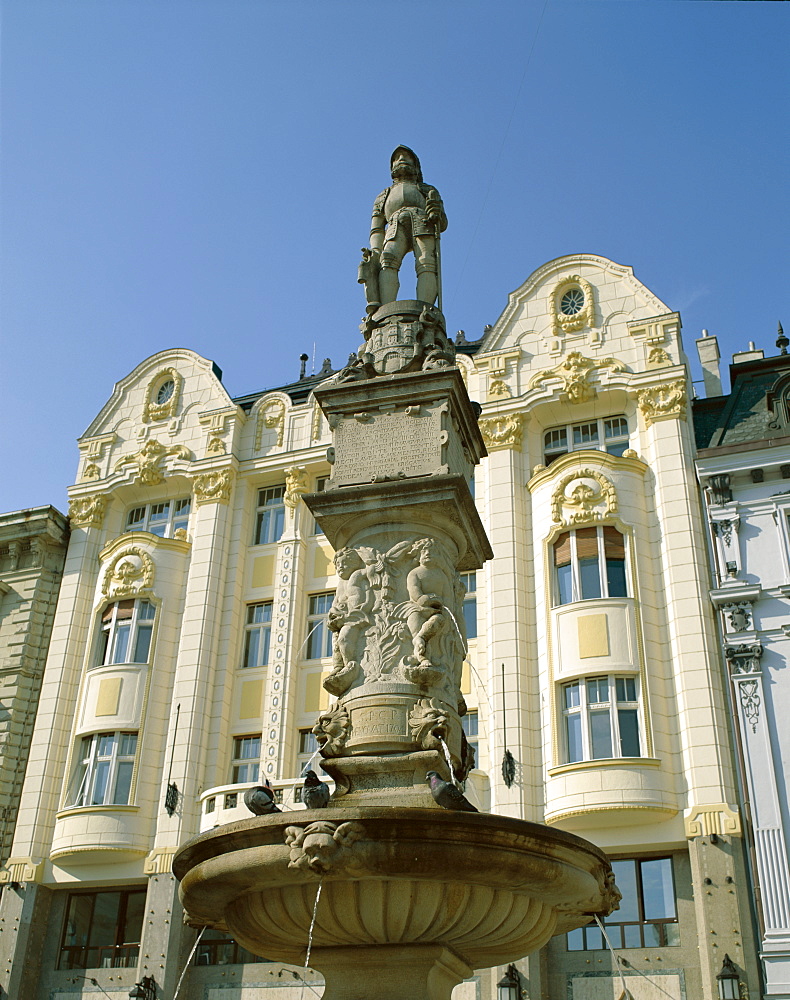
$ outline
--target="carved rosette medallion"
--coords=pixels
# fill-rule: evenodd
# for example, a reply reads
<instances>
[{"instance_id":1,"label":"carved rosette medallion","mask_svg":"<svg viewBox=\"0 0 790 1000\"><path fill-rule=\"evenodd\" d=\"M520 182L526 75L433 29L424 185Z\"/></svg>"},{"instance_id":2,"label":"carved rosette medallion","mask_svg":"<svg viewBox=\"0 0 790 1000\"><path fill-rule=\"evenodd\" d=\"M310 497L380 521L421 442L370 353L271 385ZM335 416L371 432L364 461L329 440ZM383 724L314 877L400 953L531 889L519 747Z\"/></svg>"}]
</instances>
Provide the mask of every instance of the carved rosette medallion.
<instances>
[{"instance_id":1,"label":"carved rosette medallion","mask_svg":"<svg viewBox=\"0 0 790 1000\"><path fill-rule=\"evenodd\" d=\"M152 438L147 441L140 451L133 455L124 456L116 463L115 471L120 472L128 465L136 465L138 470L138 481L143 485L151 486L160 484L165 478L162 468L162 464L167 457L174 457L188 461L193 458L192 452L183 445L178 445L167 447Z\"/></svg>"},{"instance_id":2,"label":"carved rosette medallion","mask_svg":"<svg viewBox=\"0 0 790 1000\"><path fill-rule=\"evenodd\" d=\"M95 494L87 496L69 498L69 515L72 527L101 527L108 498L103 494Z\"/></svg>"},{"instance_id":3,"label":"carved rosette medallion","mask_svg":"<svg viewBox=\"0 0 790 1000\"><path fill-rule=\"evenodd\" d=\"M600 521L617 513L618 503L614 484L599 471L587 468L575 471L567 475L557 484L552 497L552 520L554 524L577 525L584 523Z\"/></svg>"},{"instance_id":4,"label":"carved rosette medallion","mask_svg":"<svg viewBox=\"0 0 790 1000\"><path fill-rule=\"evenodd\" d=\"M660 420L672 418L686 418L686 409L687 395L685 379L678 379L640 390L637 392L639 406L644 416L647 426Z\"/></svg>"},{"instance_id":5,"label":"carved rosette medallion","mask_svg":"<svg viewBox=\"0 0 790 1000\"><path fill-rule=\"evenodd\" d=\"M153 586L155 569L153 560L147 552L136 546L130 546L125 548L114 557L105 570L102 586L102 596L115 598L134 597L151 590Z\"/></svg>"},{"instance_id":6,"label":"carved rosette medallion","mask_svg":"<svg viewBox=\"0 0 790 1000\"><path fill-rule=\"evenodd\" d=\"M515 449L521 447L523 432L523 414L519 413L491 416L480 418L478 422L486 446L489 451L500 450L510 448Z\"/></svg>"},{"instance_id":7,"label":"carved rosette medallion","mask_svg":"<svg viewBox=\"0 0 790 1000\"><path fill-rule=\"evenodd\" d=\"M613 358L593 359L583 356L579 351L573 351L555 368L538 372L530 380L530 388L538 388L545 382L559 379L563 384L562 397L571 403L582 403L591 401L596 395L596 390L591 380L591 376L607 370L614 373L625 371L625 364Z\"/></svg>"},{"instance_id":8,"label":"carved rosette medallion","mask_svg":"<svg viewBox=\"0 0 790 1000\"><path fill-rule=\"evenodd\" d=\"M233 472L228 469L223 469L206 472L194 478L193 487L196 505L202 505L210 503L217 503L228 504L233 484Z\"/></svg>"},{"instance_id":9,"label":"carved rosette medallion","mask_svg":"<svg viewBox=\"0 0 790 1000\"><path fill-rule=\"evenodd\" d=\"M322 876L329 872L335 873L339 871L351 873L363 869L362 860L353 850L355 844L365 837L365 828L359 823L354 821L342 823L318 821L305 826L290 826L285 828L285 843L290 849L290 859L288 867Z\"/></svg>"}]
</instances>

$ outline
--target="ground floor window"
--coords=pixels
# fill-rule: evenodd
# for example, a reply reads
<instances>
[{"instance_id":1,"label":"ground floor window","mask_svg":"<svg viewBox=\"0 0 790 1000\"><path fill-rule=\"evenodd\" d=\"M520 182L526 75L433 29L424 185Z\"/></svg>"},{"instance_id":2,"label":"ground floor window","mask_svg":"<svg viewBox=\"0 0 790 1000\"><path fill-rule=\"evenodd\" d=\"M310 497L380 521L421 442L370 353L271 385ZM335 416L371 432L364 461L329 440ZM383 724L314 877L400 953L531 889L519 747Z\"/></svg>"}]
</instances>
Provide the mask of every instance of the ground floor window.
<instances>
[{"instance_id":1,"label":"ground floor window","mask_svg":"<svg viewBox=\"0 0 790 1000\"><path fill-rule=\"evenodd\" d=\"M644 948L676 946L680 943L672 860L671 858L617 860L612 862L616 883L623 896L619 909L603 921L613 948ZM567 946L569 951L592 950L604 950L606 945L598 925L594 923L568 933Z\"/></svg>"},{"instance_id":2,"label":"ground floor window","mask_svg":"<svg viewBox=\"0 0 790 1000\"><path fill-rule=\"evenodd\" d=\"M194 964L200 966L257 963L269 962L269 959L257 956L245 949L225 932L206 928L201 938L195 954Z\"/></svg>"},{"instance_id":3,"label":"ground floor window","mask_svg":"<svg viewBox=\"0 0 790 1000\"><path fill-rule=\"evenodd\" d=\"M58 966L59 969L107 968L128 968L137 966L145 907L146 891L143 887L125 890L73 893L69 895Z\"/></svg>"}]
</instances>

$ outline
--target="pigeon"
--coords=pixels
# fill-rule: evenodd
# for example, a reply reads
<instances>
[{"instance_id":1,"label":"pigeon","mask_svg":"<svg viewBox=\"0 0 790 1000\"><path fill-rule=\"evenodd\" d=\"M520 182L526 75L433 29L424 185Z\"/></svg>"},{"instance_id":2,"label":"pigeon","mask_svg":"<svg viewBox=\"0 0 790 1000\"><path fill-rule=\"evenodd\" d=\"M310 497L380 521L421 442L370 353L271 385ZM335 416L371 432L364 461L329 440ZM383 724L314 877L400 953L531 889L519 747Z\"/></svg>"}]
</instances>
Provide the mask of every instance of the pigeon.
<instances>
[{"instance_id":1,"label":"pigeon","mask_svg":"<svg viewBox=\"0 0 790 1000\"><path fill-rule=\"evenodd\" d=\"M478 812L477 808L471 804L455 785L442 779L436 771L427 771L426 778L430 785L431 793L435 802L443 808L450 810Z\"/></svg>"},{"instance_id":2,"label":"pigeon","mask_svg":"<svg viewBox=\"0 0 790 1000\"><path fill-rule=\"evenodd\" d=\"M274 795L270 786L267 785L263 786L255 786L248 789L244 794L244 803L249 810L256 815L265 815L282 812L274 802Z\"/></svg>"},{"instance_id":3,"label":"pigeon","mask_svg":"<svg viewBox=\"0 0 790 1000\"><path fill-rule=\"evenodd\" d=\"M329 785L321 781L314 770L310 769L304 772L304 782L302 790L302 801L308 809L318 809L327 807L330 797L330 790Z\"/></svg>"}]
</instances>

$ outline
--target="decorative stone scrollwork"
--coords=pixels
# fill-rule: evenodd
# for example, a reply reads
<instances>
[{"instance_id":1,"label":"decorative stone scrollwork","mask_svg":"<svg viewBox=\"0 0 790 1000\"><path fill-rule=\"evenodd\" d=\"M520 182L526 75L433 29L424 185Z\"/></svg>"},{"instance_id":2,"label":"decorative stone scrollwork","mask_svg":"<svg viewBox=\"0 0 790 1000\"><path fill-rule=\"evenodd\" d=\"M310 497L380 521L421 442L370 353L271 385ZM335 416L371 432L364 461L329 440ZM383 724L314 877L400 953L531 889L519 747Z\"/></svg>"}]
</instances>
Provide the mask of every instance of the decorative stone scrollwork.
<instances>
[{"instance_id":1,"label":"decorative stone scrollwork","mask_svg":"<svg viewBox=\"0 0 790 1000\"><path fill-rule=\"evenodd\" d=\"M590 283L578 275L569 275L561 280L551 291L549 302L549 310L553 317L555 334L572 333L594 326L594 295L593 288ZM580 309L572 314L563 312L561 306L563 295L574 287L578 287L583 295L584 301Z\"/></svg>"},{"instance_id":2,"label":"decorative stone scrollwork","mask_svg":"<svg viewBox=\"0 0 790 1000\"><path fill-rule=\"evenodd\" d=\"M223 469L206 472L194 478L193 487L196 505L202 505L210 503L228 503L233 483L233 472L228 469Z\"/></svg>"},{"instance_id":3,"label":"decorative stone scrollwork","mask_svg":"<svg viewBox=\"0 0 790 1000\"><path fill-rule=\"evenodd\" d=\"M136 546L129 546L117 554L107 566L101 588L103 596L115 598L134 597L151 590L153 586L155 569L153 560L147 552Z\"/></svg>"},{"instance_id":4,"label":"decorative stone scrollwork","mask_svg":"<svg viewBox=\"0 0 790 1000\"><path fill-rule=\"evenodd\" d=\"M81 480L86 481L94 481L101 478L101 473L99 467L94 463L88 463L83 469L81 477Z\"/></svg>"},{"instance_id":5,"label":"decorative stone scrollwork","mask_svg":"<svg viewBox=\"0 0 790 1000\"><path fill-rule=\"evenodd\" d=\"M286 486L284 496L284 503L290 510L292 516L300 502L302 495L309 491L307 473L305 467L295 466L286 470L285 477L285 482Z\"/></svg>"},{"instance_id":6,"label":"decorative stone scrollwork","mask_svg":"<svg viewBox=\"0 0 790 1000\"><path fill-rule=\"evenodd\" d=\"M142 423L168 419L175 416L183 384L183 378L176 368L166 368L159 371L149 383L147 387L143 407ZM174 383L168 398L159 403L157 399L157 394L170 380Z\"/></svg>"},{"instance_id":7,"label":"decorative stone scrollwork","mask_svg":"<svg viewBox=\"0 0 790 1000\"><path fill-rule=\"evenodd\" d=\"M672 364L672 359L666 350L660 347L653 347L649 353L647 361L650 366L655 367L664 367Z\"/></svg>"},{"instance_id":8,"label":"decorative stone scrollwork","mask_svg":"<svg viewBox=\"0 0 790 1000\"><path fill-rule=\"evenodd\" d=\"M95 494L87 496L69 498L69 515L72 527L101 527L108 498L103 494Z\"/></svg>"},{"instance_id":9,"label":"decorative stone scrollwork","mask_svg":"<svg viewBox=\"0 0 790 1000\"><path fill-rule=\"evenodd\" d=\"M727 630L733 632L739 632L748 631L752 626L753 612L751 602L735 602L722 605L721 610L725 617Z\"/></svg>"},{"instance_id":10,"label":"decorative stone scrollwork","mask_svg":"<svg viewBox=\"0 0 790 1000\"><path fill-rule=\"evenodd\" d=\"M153 438L147 441L140 451L133 455L124 456L116 463L115 471L119 473L127 464L137 465L139 482L144 485L153 486L163 482L164 478L161 466L164 459L171 456L190 461L193 457L191 450L182 445L166 447Z\"/></svg>"},{"instance_id":11,"label":"decorative stone scrollwork","mask_svg":"<svg viewBox=\"0 0 790 1000\"><path fill-rule=\"evenodd\" d=\"M724 649L725 657L729 664L731 676L736 676L742 674L752 674L760 671L760 662L763 652L763 648L761 642L726 645Z\"/></svg>"},{"instance_id":12,"label":"decorative stone scrollwork","mask_svg":"<svg viewBox=\"0 0 790 1000\"><path fill-rule=\"evenodd\" d=\"M687 396L685 379L678 379L640 390L637 392L639 406L644 416L647 426L660 420L671 418L681 418L685 419Z\"/></svg>"},{"instance_id":13,"label":"decorative stone scrollwork","mask_svg":"<svg viewBox=\"0 0 790 1000\"><path fill-rule=\"evenodd\" d=\"M288 867L323 875L331 871L341 870L349 872L362 868L361 859L354 857L353 850L354 844L363 839L365 834L365 829L360 823L354 822L337 823L326 821L318 821L304 827L290 826L285 828L285 844L291 848Z\"/></svg>"},{"instance_id":14,"label":"decorative stone scrollwork","mask_svg":"<svg viewBox=\"0 0 790 1000\"><path fill-rule=\"evenodd\" d=\"M512 391L506 382L502 379L497 378L490 381L488 388L488 395L489 399L503 399L512 397Z\"/></svg>"},{"instance_id":15,"label":"decorative stone scrollwork","mask_svg":"<svg viewBox=\"0 0 790 1000\"><path fill-rule=\"evenodd\" d=\"M537 388L545 382L559 378L564 384L563 394L571 404L587 402L595 398L596 390L590 379L593 373L608 370L616 373L625 371L625 364L613 358L593 359L583 356L579 351L572 351L558 366L549 370L537 372L530 380L530 388Z\"/></svg>"},{"instance_id":16,"label":"decorative stone scrollwork","mask_svg":"<svg viewBox=\"0 0 790 1000\"><path fill-rule=\"evenodd\" d=\"M207 456L213 456L224 455L226 452L226 445L219 436L213 436L209 438L206 450Z\"/></svg>"},{"instance_id":17,"label":"decorative stone scrollwork","mask_svg":"<svg viewBox=\"0 0 790 1000\"><path fill-rule=\"evenodd\" d=\"M312 729L323 755L327 757L339 756L344 748L350 732L350 719L348 713L342 704L337 703L319 717Z\"/></svg>"},{"instance_id":18,"label":"decorative stone scrollwork","mask_svg":"<svg viewBox=\"0 0 790 1000\"><path fill-rule=\"evenodd\" d=\"M281 447L284 439L285 417L286 410L284 402L278 398L274 398L262 406L258 413L258 419L256 427L255 450L260 451L264 426L268 429L276 429L277 435L276 446Z\"/></svg>"},{"instance_id":19,"label":"decorative stone scrollwork","mask_svg":"<svg viewBox=\"0 0 790 1000\"><path fill-rule=\"evenodd\" d=\"M486 417L479 419L479 426L485 443L489 451L511 448L517 448L521 447L523 428L523 415L518 413Z\"/></svg>"},{"instance_id":20,"label":"decorative stone scrollwork","mask_svg":"<svg viewBox=\"0 0 790 1000\"><path fill-rule=\"evenodd\" d=\"M615 488L612 482L596 470L587 468L575 471L565 476L558 484L553 493L551 509L553 523L558 524L577 525L582 523L599 521L618 512L618 502ZM572 489L567 488L575 483Z\"/></svg>"}]
</instances>

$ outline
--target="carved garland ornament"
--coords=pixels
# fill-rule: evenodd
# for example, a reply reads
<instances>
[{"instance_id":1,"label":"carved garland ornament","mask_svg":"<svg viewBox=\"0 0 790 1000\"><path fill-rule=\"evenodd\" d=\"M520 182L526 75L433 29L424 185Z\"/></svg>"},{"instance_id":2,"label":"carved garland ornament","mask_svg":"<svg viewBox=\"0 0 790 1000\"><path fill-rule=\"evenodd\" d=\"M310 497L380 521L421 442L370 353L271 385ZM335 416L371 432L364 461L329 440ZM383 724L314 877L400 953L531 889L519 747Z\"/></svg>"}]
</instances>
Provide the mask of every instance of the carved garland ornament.
<instances>
[{"instance_id":1,"label":"carved garland ornament","mask_svg":"<svg viewBox=\"0 0 790 1000\"><path fill-rule=\"evenodd\" d=\"M207 472L196 477L193 482L196 506L211 503L228 503L233 483L233 473L227 469Z\"/></svg>"},{"instance_id":2,"label":"carved garland ornament","mask_svg":"<svg viewBox=\"0 0 790 1000\"><path fill-rule=\"evenodd\" d=\"M564 385L563 393L571 403L581 403L595 399L596 391L590 380L590 374L608 369L613 372L625 372L625 364L613 358L605 358L598 360L585 357L578 350L570 353L559 365L552 369L536 373L530 381L530 388L535 388L552 379L560 379Z\"/></svg>"},{"instance_id":3,"label":"carved garland ornament","mask_svg":"<svg viewBox=\"0 0 790 1000\"><path fill-rule=\"evenodd\" d=\"M686 405L687 397L685 380L678 379L638 391L638 402L646 421L647 427L659 420L671 418L686 418Z\"/></svg>"},{"instance_id":4,"label":"carved garland ornament","mask_svg":"<svg viewBox=\"0 0 790 1000\"><path fill-rule=\"evenodd\" d=\"M553 494L551 508L553 524L577 525L589 521L599 521L618 512L618 502L615 488L612 482L598 471L587 468L575 471L565 476L558 484ZM576 486L569 493L567 487L575 482Z\"/></svg>"},{"instance_id":5,"label":"carved garland ornament","mask_svg":"<svg viewBox=\"0 0 790 1000\"><path fill-rule=\"evenodd\" d=\"M106 597L110 596L114 598L133 597L150 590L153 586L155 569L153 560L148 553L136 546L131 546L116 555L107 567L102 584L102 595Z\"/></svg>"},{"instance_id":6,"label":"carved garland ornament","mask_svg":"<svg viewBox=\"0 0 790 1000\"><path fill-rule=\"evenodd\" d=\"M193 456L191 451L183 445L177 445L170 447L166 447L154 439L149 439L140 451L133 455L129 455L122 458L116 463L115 471L119 473L125 465L134 464L138 466L138 474L140 483L144 485L157 485L164 480L164 475L161 469L161 463L167 457L173 456L186 460L191 460Z\"/></svg>"},{"instance_id":7,"label":"carved garland ornament","mask_svg":"<svg viewBox=\"0 0 790 1000\"><path fill-rule=\"evenodd\" d=\"M521 445L523 429L523 415L519 413L505 415L486 417L479 419L479 425L485 444L489 450L495 450L507 448L517 448Z\"/></svg>"},{"instance_id":8,"label":"carved garland ornament","mask_svg":"<svg viewBox=\"0 0 790 1000\"><path fill-rule=\"evenodd\" d=\"M102 523L107 501L106 495L100 494L95 494L88 496L70 498L69 503L69 516L73 527L100 527Z\"/></svg>"},{"instance_id":9,"label":"carved garland ornament","mask_svg":"<svg viewBox=\"0 0 790 1000\"><path fill-rule=\"evenodd\" d=\"M159 371L149 383L146 392L143 408L142 422L160 421L174 417L181 393L183 379L180 373L174 368L167 368ZM169 381L173 381L173 387L168 397L162 403L158 402L156 396Z\"/></svg>"},{"instance_id":10,"label":"carved garland ornament","mask_svg":"<svg viewBox=\"0 0 790 1000\"><path fill-rule=\"evenodd\" d=\"M276 429L277 433L276 447L281 447L284 439L285 415L285 404L279 399L274 398L259 409L256 430L255 451L260 450L262 442L263 428Z\"/></svg>"},{"instance_id":11,"label":"carved garland ornament","mask_svg":"<svg viewBox=\"0 0 790 1000\"><path fill-rule=\"evenodd\" d=\"M593 289L589 282L577 275L571 275L562 279L554 288L550 294L549 311L553 316L555 334L576 332L586 327L594 327L594 304ZM562 311L561 304L563 295L575 287L579 287L584 297L584 302L580 310L572 314L567 314Z\"/></svg>"}]
</instances>

